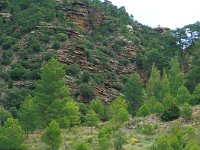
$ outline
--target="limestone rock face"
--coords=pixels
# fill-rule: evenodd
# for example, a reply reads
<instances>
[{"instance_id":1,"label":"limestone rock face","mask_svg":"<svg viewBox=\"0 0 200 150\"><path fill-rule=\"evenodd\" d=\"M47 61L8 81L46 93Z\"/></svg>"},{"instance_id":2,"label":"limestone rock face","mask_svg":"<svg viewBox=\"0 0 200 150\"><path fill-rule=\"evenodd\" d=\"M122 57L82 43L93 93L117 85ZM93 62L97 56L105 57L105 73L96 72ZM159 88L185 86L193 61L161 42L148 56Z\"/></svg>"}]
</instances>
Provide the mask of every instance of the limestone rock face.
<instances>
[{"instance_id":1,"label":"limestone rock face","mask_svg":"<svg viewBox=\"0 0 200 150\"><path fill-rule=\"evenodd\" d=\"M12 15L10 14L12 13L0 13L0 15L5 21L9 21Z\"/></svg>"},{"instance_id":2,"label":"limestone rock face","mask_svg":"<svg viewBox=\"0 0 200 150\"><path fill-rule=\"evenodd\" d=\"M127 28L129 32L133 32L133 27L130 25L126 25Z\"/></svg>"}]
</instances>

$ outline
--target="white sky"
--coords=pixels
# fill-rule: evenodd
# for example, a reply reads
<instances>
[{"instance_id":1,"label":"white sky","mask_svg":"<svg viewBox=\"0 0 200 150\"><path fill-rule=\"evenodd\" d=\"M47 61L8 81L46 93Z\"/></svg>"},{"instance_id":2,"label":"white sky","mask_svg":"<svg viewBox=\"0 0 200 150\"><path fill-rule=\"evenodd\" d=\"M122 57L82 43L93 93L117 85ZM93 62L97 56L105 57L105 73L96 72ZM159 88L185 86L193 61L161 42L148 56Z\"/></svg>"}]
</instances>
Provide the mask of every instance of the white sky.
<instances>
[{"instance_id":1,"label":"white sky","mask_svg":"<svg viewBox=\"0 0 200 150\"><path fill-rule=\"evenodd\" d=\"M134 19L141 23L152 27L158 27L156 26L160 25L163 27L168 27L172 29L178 28L190 24L200 21L200 0L110 0L113 4L119 6L117 7L124 6L125 6L128 13L134 15Z\"/></svg>"}]
</instances>

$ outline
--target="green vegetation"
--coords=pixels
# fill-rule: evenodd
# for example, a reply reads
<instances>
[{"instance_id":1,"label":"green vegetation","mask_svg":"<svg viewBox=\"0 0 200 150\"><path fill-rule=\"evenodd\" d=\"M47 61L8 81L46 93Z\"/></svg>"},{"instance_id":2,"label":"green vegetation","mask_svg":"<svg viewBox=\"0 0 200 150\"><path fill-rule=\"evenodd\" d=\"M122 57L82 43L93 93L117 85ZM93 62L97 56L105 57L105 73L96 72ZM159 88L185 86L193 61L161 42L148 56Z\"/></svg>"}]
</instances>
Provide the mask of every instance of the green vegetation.
<instances>
[{"instance_id":1,"label":"green vegetation","mask_svg":"<svg viewBox=\"0 0 200 150\"><path fill-rule=\"evenodd\" d=\"M18 121L18 120L12 118L8 118L6 122L5 121L4 126L0 126L0 149L25 149L24 139L23 135L23 131Z\"/></svg>"},{"instance_id":2,"label":"green vegetation","mask_svg":"<svg viewBox=\"0 0 200 150\"><path fill-rule=\"evenodd\" d=\"M161 120L164 121L171 121L179 118L180 117L180 113L181 113L179 108L175 105L170 105L172 106L168 106L170 107L166 109L161 116Z\"/></svg>"},{"instance_id":3,"label":"green vegetation","mask_svg":"<svg viewBox=\"0 0 200 150\"><path fill-rule=\"evenodd\" d=\"M18 115L20 122L22 125L23 130L26 132L27 135L27 137L29 132L33 132L36 129L37 125L37 115L35 106L33 97L29 96L23 101L23 102L20 107L20 110L18 111Z\"/></svg>"},{"instance_id":4,"label":"green vegetation","mask_svg":"<svg viewBox=\"0 0 200 150\"><path fill-rule=\"evenodd\" d=\"M131 112L132 114L136 114L135 113L139 107L140 107L143 102L143 84L141 80L139 75L137 74L133 74L128 80L125 86L125 90L124 95L125 93L125 99L128 100L129 112Z\"/></svg>"},{"instance_id":5,"label":"green vegetation","mask_svg":"<svg viewBox=\"0 0 200 150\"><path fill-rule=\"evenodd\" d=\"M47 144L49 145L52 150L55 150L59 148L62 142L61 133L61 129L60 131L59 125L56 121L52 121L49 125L45 130L41 138L42 138L42 142L43 141Z\"/></svg>"},{"instance_id":6,"label":"green vegetation","mask_svg":"<svg viewBox=\"0 0 200 150\"><path fill-rule=\"evenodd\" d=\"M58 149L81 150L108 150L112 149L119 150L141 149L170 150L198 150L200 146L199 140L200 130L199 126L200 82L200 39L200 23L191 24L180 29L172 30L160 28L152 28L139 23L123 9L99 0L85 0L78 2L71 0L58 1L52 0L0 0L0 79L0 149ZM188 37L189 31L193 36Z\"/></svg>"},{"instance_id":7,"label":"green vegetation","mask_svg":"<svg viewBox=\"0 0 200 150\"><path fill-rule=\"evenodd\" d=\"M86 114L85 118L86 117L85 119L86 125L91 127L91 135L93 132L93 128L94 126L98 126L99 122L99 119L97 114L92 110L91 110Z\"/></svg>"},{"instance_id":8,"label":"green vegetation","mask_svg":"<svg viewBox=\"0 0 200 150\"><path fill-rule=\"evenodd\" d=\"M184 103L184 104L181 109L181 116L186 120L190 120L192 115L193 109L192 111L192 107L187 103Z\"/></svg>"}]
</instances>

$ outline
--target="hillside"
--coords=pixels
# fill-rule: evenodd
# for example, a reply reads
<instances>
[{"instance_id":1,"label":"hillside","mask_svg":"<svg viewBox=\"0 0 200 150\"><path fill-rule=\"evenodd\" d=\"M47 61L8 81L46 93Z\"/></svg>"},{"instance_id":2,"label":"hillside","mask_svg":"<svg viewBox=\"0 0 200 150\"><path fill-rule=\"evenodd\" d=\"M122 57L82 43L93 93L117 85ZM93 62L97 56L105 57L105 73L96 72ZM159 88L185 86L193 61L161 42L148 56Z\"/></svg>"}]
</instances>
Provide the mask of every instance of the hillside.
<instances>
[{"instance_id":1,"label":"hillside","mask_svg":"<svg viewBox=\"0 0 200 150\"><path fill-rule=\"evenodd\" d=\"M179 29L172 30L165 27L152 28L144 25L135 20L133 15L128 14L125 7L118 8L109 1L90 0L0 0L0 93L0 149L48 149L91 150L95 149L102 150L110 149L121 150L140 149L165 150L200 150L199 135L200 75L200 22L191 24Z\"/></svg>"},{"instance_id":2,"label":"hillside","mask_svg":"<svg viewBox=\"0 0 200 150\"><path fill-rule=\"evenodd\" d=\"M88 1L56 1L50 0L46 6L47 1L39 2L23 1L15 2L9 1L7 5L2 4L1 13L1 66L2 70L6 70L1 73L2 94L1 100L16 98L18 102L22 99L21 95L27 95L34 87L35 80L39 80L39 68L43 62L48 61L52 56L55 57L66 66L66 74L69 82L68 84L73 95L79 100L90 99L95 96L101 98L107 102L119 95L123 94L123 86L128 76L135 72L139 73L142 78L146 81L148 77L148 72L152 64L155 63L159 69L166 67L171 57L179 56L180 50L176 44L176 38L171 34L169 29L162 28L152 29L141 24L128 15L124 8L119 9L108 2L103 3L99 1L92 2ZM88 85L93 88L92 95L81 95L80 87L85 86L89 91ZM88 76L88 81L82 81L83 76Z\"/></svg>"}]
</instances>

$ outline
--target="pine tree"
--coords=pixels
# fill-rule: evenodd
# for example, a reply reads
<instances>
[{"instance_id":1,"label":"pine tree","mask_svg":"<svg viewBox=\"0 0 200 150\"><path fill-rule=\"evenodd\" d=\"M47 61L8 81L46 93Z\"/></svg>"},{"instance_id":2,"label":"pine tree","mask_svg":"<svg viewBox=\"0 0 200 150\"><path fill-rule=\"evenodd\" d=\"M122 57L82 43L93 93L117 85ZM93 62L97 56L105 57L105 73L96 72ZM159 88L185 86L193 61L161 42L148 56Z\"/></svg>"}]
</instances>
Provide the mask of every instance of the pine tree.
<instances>
[{"instance_id":1,"label":"pine tree","mask_svg":"<svg viewBox=\"0 0 200 150\"><path fill-rule=\"evenodd\" d=\"M165 108L166 109L171 106L176 104L176 99L169 93L167 94L166 95L163 99L163 102L162 102Z\"/></svg>"},{"instance_id":2,"label":"pine tree","mask_svg":"<svg viewBox=\"0 0 200 150\"><path fill-rule=\"evenodd\" d=\"M47 128L45 130L41 138L42 138L42 142L43 141L50 146L52 150L55 150L59 149L60 146L62 142L61 131L59 127L59 124L55 121L51 121L51 122Z\"/></svg>"},{"instance_id":3,"label":"pine tree","mask_svg":"<svg viewBox=\"0 0 200 150\"><path fill-rule=\"evenodd\" d=\"M25 147L24 142L23 131L18 121L18 120L12 118L8 118L4 125L5 126L0 126L0 149L24 149Z\"/></svg>"},{"instance_id":4,"label":"pine tree","mask_svg":"<svg viewBox=\"0 0 200 150\"><path fill-rule=\"evenodd\" d=\"M95 99L91 101L89 107L89 109L94 111L98 114L100 119L105 119L105 112L106 114L105 110L106 112L105 107L103 103L100 99Z\"/></svg>"},{"instance_id":5,"label":"pine tree","mask_svg":"<svg viewBox=\"0 0 200 150\"><path fill-rule=\"evenodd\" d=\"M150 77L147 84L146 91L147 97L150 98L154 96L155 97L157 98L155 99L159 99L159 95L161 91L160 92L161 88L161 83L160 76L160 72L155 66L154 64L152 67L152 68Z\"/></svg>"},{"instance_id":6,"label":"pine tree","mask_svg":"<svg viewBox=\"0 0 200 150\"><path fill-rule=\"evenodd\" d=\"M177 104L180 104L178 105L182 104L186 103L184 102L189 103L191 99L192 98L190 93L186 87L185 86L181 86L178 90L177 92L177 96L176 101L177 99Z\"/></svg>"},{"instance_id":7,"label":"pine tree","mask_svg":"<svg viewBox=\"0 0 200 150\"><path fill-rule=\"evenodd\" d=\"M65 113L66 115L66 120L68 120L70 129L75 125L81 124L80 123L79 108L76 102L75 102L71 100L72 101L68 101L65 106L64 108L64 112L67 112Z\"/></svg>"},{"instance_id":8,"label":"pine tree","mask_svg":"<svg viewBox=\"0 0 200 150\"><path fill-rule=\"evenodd\" d=\"M161 96L159 98L162 102L163 97L167 96L165 95L169 93L170 93L170 86L168 76L165 70L164 69L163 73L161 87L161 92L159 96Z\"/></svg>"},{"instance_id":9,"label":"pine tree","mask_svg":"<svg viewBox=\"0 0 200 150\"><path fill-rule=\"evenodd\" d=\"M124 97L128 102L128 104L129 108L128 106L129 111L133 116L137 110L141 105L143 102L143 85L142 80L141 80L139 75L137 74L133 74L133 76L132 74L125 85L125 90Z\"/></svg>"},{"instance_id":10,"label":"pine tree","mask_svg":"<svg viewBox=\"0 0 200 150\"><path fill-rule=\"evenodd\" d=\"M109 107L109 116L110 118L118 113L118 110L121 108L125 108L123 109L127 110L128 106L125 100L123 99L121 98L123 97L119 97L113 101Z\"/></svg>"},{"instance_id":11,"label":"pine tree","mask_svg":"<svg viewBox=\"0 0 200 150\"><path fill-rule=\"evenodd\" d=\"M91 135L93 132L93 127L98 125L99 123L98 113L97 115L96 112L92 110L88 110L90 111L86 114L85 120L88 127L89 125L91 128Z\"/></svg>"},{"instance_id":12,"label":"pine tree","mask_svg":"<svg viewBox=\"0 0 200 150\"><path fill-rule=\"evenodd\" d=\"M147 104L143 104L139 109L137 113L137 116L141 117L145 117L149 115L150 115L151 112L149 106Z\"/></svg>"},{"instance_id":13,"label":"pine tree","mask_svg":"<svg viewBox=\"0 0 200 150\"><path fill-rule=\"evenodd\" d=\"M170 63L170 70L169 68L168 74L170 85L171 94L176 97L176 95L178 91L178 90L185 82L184 75L182 71L181 73L180 65L177 59L172 59Z\"/></svg>"},{"instance_id":14,"label":"pine tree","mask_svg":"<svg viewBox=\"0 0 200 150\"><path fill-rule=\"evenodd\" d=\"M75 125L80 123L79 110L78 106L74 100L72 98L68 97L61 99L55 99L52 103L47 109L48 114L47 115L49 121L54 120L59 123L60 127L64 128L69 127L71 128L72 127Z\"/></svg>"},{"instance_id":15,"label":"pine tree","mask_svg":"<svg viewBox=\"0 0 200 150\"><path fill-rule=\"evenodd\" d=\"M65 70L63 69L63 65L58 62L57 60L53 59L50 60L50 61L41 68L41 80L38 81L36 89L36 94L35 98L37 105L38 111L40 115L39 115L41 118L41 122L43 126L45 126L51 121L49 117L48 119L48 110L51 105L53 108L52 104L55 100L56 99L62 99L69 96L68 93L68 89L66 85L65 84Z\"/></svg>"},{"instance_id":16,"label":"pine tree","mask_svg":"<svg viewBox=\"0 0 200 150\"><path fill-rule=\"evenodd\" d=\"M28 136L28 133L35 130L37 126L37 117L36 113L37 114L35 105L33 99L33 97L29 96L23 101L23 102L20 107L20 109L18 113L18 115L21 125L22 123L22 128L23 128L27 136Z\"/></svg>"},{"instance_id":17,"label":"pine tree","mask_svg":"<svg viewBox=\"0 0 200 150\"><path fill-rule=\"evenodd\" d=\"M127 105L124 100L120 97L117 98L117 99L113 101L109 108L109 113L111 121L113 121L117 126L118 124L121 125L125 122L129 120L129 114L127 110Z\"/></svg>"},{"instance_id":18,"label":"pine tree","mask_svg":"<svg viewBox=\"0 0 200 150\"><path fill-rule=\"evenodd\" d=\"M200 104L200 82L198 85L197 83L197 87L196 85L194 92L193 90L193 95L192 99L190 103L194 105L199 104Z\"/></svg>"}]
</instances>

